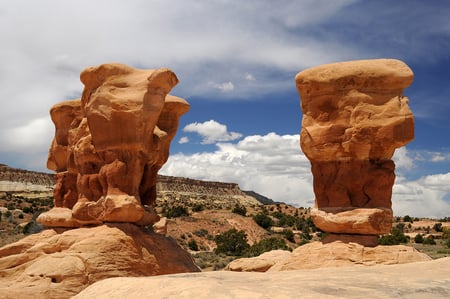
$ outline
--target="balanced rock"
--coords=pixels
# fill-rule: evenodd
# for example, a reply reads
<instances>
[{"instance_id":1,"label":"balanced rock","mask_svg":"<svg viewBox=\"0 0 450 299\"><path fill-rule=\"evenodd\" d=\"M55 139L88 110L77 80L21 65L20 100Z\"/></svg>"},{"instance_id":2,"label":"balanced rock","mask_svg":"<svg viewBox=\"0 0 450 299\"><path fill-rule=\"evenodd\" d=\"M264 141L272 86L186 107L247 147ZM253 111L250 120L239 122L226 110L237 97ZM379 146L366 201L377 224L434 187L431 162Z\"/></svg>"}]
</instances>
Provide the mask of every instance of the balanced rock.
<instances>
[{"instance_id":1,"label":"balanced rock","mask_svg":"<svg viewBox=\"0 0 450 299\"><path fill-rule=\"evenodd\" d=\"M396 148L403 146L414 138L414 120L408 104L408 99L403 96L403 90L413 82L413 73L409 67L399 60L387 59L377 59L335 63L311 68L298 73L296 77L296 85L301 98L301 106L303 113L301 136L301 149L310 161L314 180L315 208L312 212L314 224L326 232L341 234L379 235L389 232L392 224L391 195L395 177L395 165L391 159Z\"/></svg>"},{"instance_id":2,"label":"balanced rock","mask_svg":"<svg viewBox=\"0 0 450 299\"><path fill-rule=\"evenodd\" d=\"M79 227L85 225L99 225L106 222L127 222L147 225L155 222L159 219L153 209L156 198L156 184L158 171L168 159L170 143L177 131L179 118L189 110L189 105L185 100L168 94L178 82L176 75L169 69L146 70L136 69L120 64L105 64L97 67L91 67L84 70L80 77L85 86L81 99L62 102L54 106L50 112L55 128L55 136L49 151L48 168L57 172L57 181L54 191L54 205L57 210L42 214L37 220L48 227Z\"/></svg>"},{"instance_id":3,"label":"balanced rock","mask_svg":"<svg viewBox=\"0 0 450 299\"><path fill-rule=\"evenodd\" d=\"M37 234L31 235L17 242L0 248L0 293L2 298L68 298L78 293L91 284L103 279L113 277L135 277L200 271L193 261L190 255L173 240L154 233L148 233L134 224L124 223L118 223L86 228L64 229L60 228L45 230Z\"/></svg>"}]
</instances>

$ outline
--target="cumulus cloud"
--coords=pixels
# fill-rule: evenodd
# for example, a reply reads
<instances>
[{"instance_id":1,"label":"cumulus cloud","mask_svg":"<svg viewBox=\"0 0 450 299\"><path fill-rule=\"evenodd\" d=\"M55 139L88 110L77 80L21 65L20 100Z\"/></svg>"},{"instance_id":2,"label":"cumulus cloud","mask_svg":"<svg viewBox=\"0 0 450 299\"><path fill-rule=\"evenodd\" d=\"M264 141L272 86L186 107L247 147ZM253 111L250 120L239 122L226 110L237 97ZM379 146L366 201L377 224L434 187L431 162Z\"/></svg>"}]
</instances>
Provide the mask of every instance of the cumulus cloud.
<instances>
[{"instance_id":1,"label":"cumulus cloud","mask_svg":"<svg viewBox=\"0 0 450 299\"><path fill-rule=\"evenodd\" d=\"M409 170L415 167L414 160L409 154L407 149L405 148L407 147L402 147L397 149L396 149L392 159L395 163L397 169L404 170Z\"/></svg>"},{"instance_id":2,"label":"cumulus cloud","mask_svg":"<svg viewBox=\"0 0 450 299\"><path fill-rule=\"evenodd\" d=\"M279 135L275 133L270 133L265 135L257 135L247 136L236 143L217 143L217 149L213 152L206 152L187 155L181 153L170 156L168 162L161 170L162 174L208 180L238 183L242 189L255 191L277 201L282 201L301 206L313 206L314 200L310 163L300 150L299 143L299 135ZM450 173L422 177L416 180L408 180L403 176L398 176L393 187L392 205L395 215L410 215L420 217L434 217L438 218L448 216L450 212L450 204L446 199L450 193ZM396 161L405 168L410 167L411 163L407 149L400 149L400 153L396 157Z\"/></svg>"},{"instance_id":3,"label":"cumulus cloud","mask_svg":"<svg viewBox=\"0 0 450 299\"><path fill-rule=\"evenodd\" d=\"M187 136L183 136L179 139L178 143L180 144L184 144L189 142L189 138Z\"/></svg>"},{"instance_id":4,"label":"cumulus cloud","mask_svg":"<svg viewBox=\"0 0 450 299\"><path fill-rule=\"evenodd\" d=\"M238 183L243 190L253 190L278 201L282 201L304 206L312 206L314 199L309 162L299 149L299 135L279 135L275 133L248 136L236 143L218 143L216 151L212 152L196 153L188 155L179 153L171 156L160 172L161 174L189 177L199 179Z\"/></svg>"},{"instance_id":5,"label":"cumulus cloud","mask_svg":"<svg viewBox=\"0 0 450 299\"><path fill-rule=\"evenodd\" d=\"M234 84L232 82L228 81L229 82L217 83L210 83L213 87L221 91L222 92L229 92L234 90L235 88Z\"/></svg>"},{"instance_id":6,"label":"cumulus cloud","mask_svg":"<svg viewBox=\"0 0 450 299\"><path fill-rule=\"evenodd\" d=\"M202 143L205 144L212 144L217 142L230 141L238 139L242 137L242 134L235 132L228 132L227 126L219 123L214 120L210 120L202 123L197 122L186 125L183 129L184 132L197 133L203 138Z\"/></svg>"},{"instance_id":7,"label":"cumulus cloud","mask_svg":"<svg viewBox=\"0 0 450 299\"><path fill-rule=\"evenodd\" d=\"M395 215L409 215L419 217L431 217L435 218L448 217L450 213L450 203L446 199L450 194L450 173L440 174L425 176L413 181L408 181L402 177L397 178L397 182L394 186L393 191L392 204Z\"/></svg>"}]
</instances>

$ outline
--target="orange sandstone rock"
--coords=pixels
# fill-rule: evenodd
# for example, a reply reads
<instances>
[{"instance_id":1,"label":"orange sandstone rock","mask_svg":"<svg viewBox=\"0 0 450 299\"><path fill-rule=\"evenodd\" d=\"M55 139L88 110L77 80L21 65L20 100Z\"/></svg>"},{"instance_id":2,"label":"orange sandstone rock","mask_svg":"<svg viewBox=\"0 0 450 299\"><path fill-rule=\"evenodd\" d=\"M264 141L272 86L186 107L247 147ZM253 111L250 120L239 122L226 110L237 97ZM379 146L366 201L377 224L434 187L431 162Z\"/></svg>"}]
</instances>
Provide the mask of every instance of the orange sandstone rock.
<instances>
[{"instance_id":1,"label":"orange sandstone rock","mask_svg":"<svg viewBox=\"0 0 450 299\"><path fill-rule=\"evenodd\" d=\"M55 137L49 152L48 167L57 172L57 183L55 189L55 207L72 209L72 219L62 220L61 215L68 215L59 211L41 215L37 220L48 227L61 227L100 224L104 222L128 222L146 225L156 222L158 218L153 208L156 197L156 183L158 171L168 159L170 143L177 131L179 118L189 110L189 104L183 99L167 94L178 82L176 75L169 69L146 70L136 69L120 64L106 64L85 69L79 77L85 86L81 99L63 102L54 106L51 110L52 119L55 125Z\"/></svg>"},{"instance_id":2,"label":"orange sandstone rock","mask_svg":"<svg viewBox=\"0 0 450 299\"><path fill-rule=\"evenodd\" d=\"M408 99L403 96L403 90L413 82L413 73L409 67L399 60L386 59L343 62L324 65L305 70L296 75L296 84L300 95L303 114L301 135L301 148L310 161L314 179L315 205L316 210L312 214L315 224L324 231L335 233L358 234L382 234L390 231L391 217L391 197L395 176L394 172L395 166L391 159L395 149L408 143L414 136L414 120L408 105Z\"/></svg>"}]
</instances>

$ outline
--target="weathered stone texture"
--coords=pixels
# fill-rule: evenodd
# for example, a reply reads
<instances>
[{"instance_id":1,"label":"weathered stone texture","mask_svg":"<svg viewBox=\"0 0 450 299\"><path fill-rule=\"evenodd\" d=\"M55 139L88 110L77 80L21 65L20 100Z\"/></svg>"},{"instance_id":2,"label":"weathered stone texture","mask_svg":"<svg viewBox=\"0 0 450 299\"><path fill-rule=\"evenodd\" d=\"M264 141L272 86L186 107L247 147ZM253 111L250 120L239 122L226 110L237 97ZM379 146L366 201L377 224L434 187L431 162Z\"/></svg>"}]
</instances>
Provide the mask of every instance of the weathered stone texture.
<instances>
[{"instance_id":1,"label":"weathered stone texture","mask_svg":"<svg viewBox=\"0 0 450 299\"><path fill-rule=\"evenodd\" d=\"M66 101L56 105L51 110L51 116L55 126L55 136L49 151L48 168L57 172L57 182L54 193L55 199L55 207L72 209L72 219L61 220L61 211L44 215L38 218L41 223L50 227L66 226L71 224L76 226L98 224L105 222L130 222L144 225L156 222L158 218L153 209L156 198L156 184L158 171L168 159L170 143L177 131L179 118L189 110L189 104L183 99L167 94L179 82L176 76L170 69L144 70L136 69L120 64L106 64L96 67L91 67L84 70L80 77L85 86L81 99ZM58 217L51 216L59 213Z\"/></svg>"},{"instance_id":2,"label":"weathered stone texture","mask_svg":"<svg viewBox=\"0 0 450 299\"><path fill-rule=\"evenodd\" d=\"M391 159L396 148L403 146L414 138L414 120L408 105L408 99L403 96L403 90L413 82L413 73L409 67L399 60L387 59L377 59L335 63L316 67L302 71L296 77L296 84L300 95L303 114L301 136L301 148L310 161L314 180L314 190L316 197L315 208L319 210L312 215L318 227L328 232L339 233L372 234L381 234L389 232L391 221L387 218L392 215L391 206L392 187L395 179L395 165ZM356 220L358 228L353 227ZM335 221L338 217L340 225Z\"/></svg>"}]
</instances>

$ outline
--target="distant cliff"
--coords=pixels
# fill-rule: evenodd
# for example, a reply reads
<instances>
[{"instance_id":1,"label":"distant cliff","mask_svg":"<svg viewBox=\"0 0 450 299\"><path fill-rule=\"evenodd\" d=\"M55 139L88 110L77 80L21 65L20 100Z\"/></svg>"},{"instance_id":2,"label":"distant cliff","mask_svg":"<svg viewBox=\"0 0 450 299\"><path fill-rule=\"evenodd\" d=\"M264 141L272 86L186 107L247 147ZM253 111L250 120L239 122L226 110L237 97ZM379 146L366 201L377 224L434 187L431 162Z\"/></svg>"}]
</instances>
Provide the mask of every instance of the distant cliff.
<instances>
[{"instance_id":1,"label":"distant cliff","mask_svg":"<svg viewBox=\"0 0 450 299\"><path fill-rule=\"evenodd\" d=\"M13 168L3 164L0 164L0 191L6 192L13 191L50 191L55 183L54 174L31 171L21 169Z\"/></svg>"},{"instance_id":2,"label":"distant cliff","mask_svg":"<svg viewBox=\"0 0 450 299\"><path fill-rule=\"evenodd\" d=\"M197 202L207 202L212 203L216 206L227 207L231 207L237 204L251 205L268 204L274 203L271 200L253 191L242 191L237 183L228 183L198 180L187 178L159 175L157 184L158 200L163 202L169 200L174 200L180 203L189 204ZM55 183L55 174L24 170L10 167L0 163L0 192L21 191L48 191L52 189Z\"/></svg>"}]
</instances>

